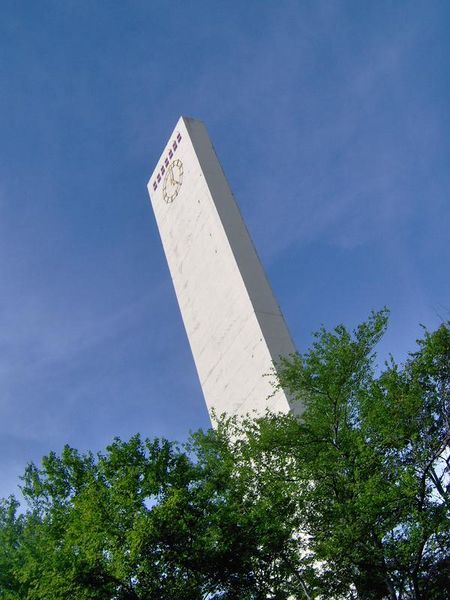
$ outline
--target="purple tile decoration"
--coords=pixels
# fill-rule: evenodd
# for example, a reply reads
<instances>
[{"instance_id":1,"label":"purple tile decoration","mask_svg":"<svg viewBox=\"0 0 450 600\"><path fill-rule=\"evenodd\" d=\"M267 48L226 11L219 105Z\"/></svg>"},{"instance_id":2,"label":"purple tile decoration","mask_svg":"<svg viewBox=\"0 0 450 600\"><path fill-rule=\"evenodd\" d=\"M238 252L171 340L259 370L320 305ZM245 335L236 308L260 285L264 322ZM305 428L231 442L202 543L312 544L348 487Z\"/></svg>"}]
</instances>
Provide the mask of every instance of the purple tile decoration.
<instances>
[{"instance_id":1,"label":"purple tile decoration","mask_svg":"<svg viewBox=\"0 0 450 600\"><path fill-rule=\"evenodd\" d=\"M166 169L169 165L169 161L174 157L174 153L177 149L178 145L182 138L181 134L178 132L176 136L176 140L173 140L172 147L168 151L168 157L166 157L163 164L160 169L160 173L157 174L156 178L153 182L153 190L156 191L158 187L158 185L161 181L162 177L160 177L166 173Z\"/></svg>"}]
</instances>

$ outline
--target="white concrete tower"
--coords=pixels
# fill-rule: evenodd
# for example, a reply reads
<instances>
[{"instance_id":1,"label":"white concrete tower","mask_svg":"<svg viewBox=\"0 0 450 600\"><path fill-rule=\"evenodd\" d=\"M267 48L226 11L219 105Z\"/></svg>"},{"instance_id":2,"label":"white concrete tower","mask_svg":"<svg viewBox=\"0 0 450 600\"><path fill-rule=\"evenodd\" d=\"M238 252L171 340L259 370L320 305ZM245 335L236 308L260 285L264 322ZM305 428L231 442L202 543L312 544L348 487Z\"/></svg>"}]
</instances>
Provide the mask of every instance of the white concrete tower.
<instances>
[{"instance_id":1,"label":"white concrete tower","mask_svg":"<svg viewBox=\"0 0 450 600\"><path fill-rule=\"evenodd\" d=\"M281 389L274 393L269 374L280 357L293 353L295 349L283 317L271 289L203 123L181 116L149 181L148 190L201 385L209 412L243 415L249 413L263 414L267 407L274 411L298 411Z\"/></svg>"}]
</instances>

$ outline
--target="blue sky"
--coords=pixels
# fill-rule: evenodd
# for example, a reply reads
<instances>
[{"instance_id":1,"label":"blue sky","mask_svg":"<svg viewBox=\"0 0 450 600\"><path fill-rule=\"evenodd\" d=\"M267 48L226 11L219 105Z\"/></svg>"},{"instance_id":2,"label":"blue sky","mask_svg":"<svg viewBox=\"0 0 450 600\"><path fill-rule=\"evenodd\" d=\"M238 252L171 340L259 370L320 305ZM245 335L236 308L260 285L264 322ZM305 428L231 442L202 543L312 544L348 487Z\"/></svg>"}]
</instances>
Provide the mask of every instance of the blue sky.
<instances>
[{"instance_id":1,"label":"blue sky","mask_svg":"<svg viewBox=\"0 0 450 600\"><path fill-rule=\"evenodd\" d=\"M103 448L115 435L126 438L134 433L180 439L209 422L146 190L146 183L180 114L205 121L299 350L309 347L311 331L343 322L353 328L374 308L391 307L391 327L379 351L403 359L414 346L422 323L433 329L450 314L450 255L450 7L447 2L219 1L2 1L0 35L0 497L13 491L26 463L68 443L83 450Z\"/></svg>"}]
</instances>

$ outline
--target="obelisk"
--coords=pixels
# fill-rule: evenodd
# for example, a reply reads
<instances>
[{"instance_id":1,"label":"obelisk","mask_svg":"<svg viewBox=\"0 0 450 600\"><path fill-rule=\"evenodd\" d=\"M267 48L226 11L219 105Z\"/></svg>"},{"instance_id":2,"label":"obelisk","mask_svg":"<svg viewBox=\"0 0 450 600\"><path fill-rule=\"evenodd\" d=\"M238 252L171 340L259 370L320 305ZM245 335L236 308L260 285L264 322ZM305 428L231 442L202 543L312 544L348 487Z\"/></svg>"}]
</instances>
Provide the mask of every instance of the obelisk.
<instances>
[{"instance_id":1,"label":"obelisk","mask_svg":"<svg viewBox=\"0 0 450 600\"><path fill-rule=\"evenodd\" d=\"M277 412L300 411L282 389L274 390L270 374L281 356L287 356L296 351L280 309L276 301L206 130L202 122L181 116L164 149L147 186L179 305L208 410L220 415L261 415L268 409Z\"/></svg>"}]
</instances>

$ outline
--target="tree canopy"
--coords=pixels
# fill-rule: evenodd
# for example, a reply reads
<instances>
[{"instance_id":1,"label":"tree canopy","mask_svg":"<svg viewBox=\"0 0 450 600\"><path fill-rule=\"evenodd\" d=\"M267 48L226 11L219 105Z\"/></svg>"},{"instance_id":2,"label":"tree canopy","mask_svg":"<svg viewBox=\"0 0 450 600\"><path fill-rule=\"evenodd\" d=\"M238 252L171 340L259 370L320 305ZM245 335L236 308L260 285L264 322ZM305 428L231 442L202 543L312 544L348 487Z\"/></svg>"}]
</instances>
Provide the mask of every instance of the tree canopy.
<instances>
[{"instance_id":1,"label":"tree canopy","mask_svg":"<svg viewBox=\"0 0 450 600\"><path fill-rule=\"evenodd\" d=\"M222 416L212 430L194 432L184 446L164 439L148 440L136 435L126 442L116 438L101 454L81 453L70 447L44 457L40 466L29 464L22 478L26 510L12 496L0 504L0 598L7 600L52 600L243 599L334 598L351 599L446 599L450 585L449 539L450 331L448 322L434 332L425 331L416 351L400 366L392 358L380 369L376 368L374 348L386 329L387 311L373 314L351 334L343 325L330 332L319 330L308 352L282 359L277 383L305 406L302 417L272 414L239 420Z\"/></svg>"}]
</instances>

